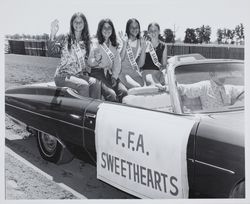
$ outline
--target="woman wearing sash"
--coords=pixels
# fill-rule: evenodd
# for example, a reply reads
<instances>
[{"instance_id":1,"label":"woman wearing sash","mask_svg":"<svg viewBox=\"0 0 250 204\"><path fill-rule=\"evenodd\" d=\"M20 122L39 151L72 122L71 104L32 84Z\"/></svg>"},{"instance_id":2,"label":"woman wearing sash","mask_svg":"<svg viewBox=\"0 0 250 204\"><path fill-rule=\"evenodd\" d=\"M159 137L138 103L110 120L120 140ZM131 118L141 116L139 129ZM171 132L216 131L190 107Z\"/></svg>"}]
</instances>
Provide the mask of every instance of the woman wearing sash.
<instances>
[{"instance_id":1,"label":"woman wearing sash","mask_svg":"<svg viewBox=\"0 0 250 204\"><path fill-rule=\"evenodd\" d=\"M56 39L56 33L58 32L59 28L58 20L53 21L51 25L51 32L50 39L48 42L48 52L50 56L61 54L60 62L56 70L54 78L56 85L62 87L69 87L77 90L80 95L88 97L89 96L93 98L100 98L100 82L96 79L90 76L90 68L87 66L86 61L90 51L90 41L88 25L86 18L82 13L75 13L72 17L70 21L70 31L68 35L63 35L60 39Z\"/></svg>"},{"instance_id":2,"label":"woman wearing sash","mask_svg":"<svg viewBox=\"0 0 250 204\"><path fill-rule=\"evenodd\" d=\"M121 102L123 97L127 95L127 91L126 87L122 84L118 78L119 74L121 70L121 61L119 53L117 49L118 44L117 43L115 31L113 23L110 19L104 19L99 22L96 37L97 35L97 40L93 43L88 61L88 63L91 67L91 76L92 76L100 80L102 85L101 86L102 94L106 100L110 101Z\"/></svg>"},{"instance_id":3,"label":"woman wearing sash","mask_svg":"<svg viewBox=\"0 0 250 204\"><path fill-rule=\"evenodd\" d=\"M121 39L123 43L123 45L120 53L121 57L121 72L119 76L119 78L121 81L128 89L136 87L140 87L144 85L144 82L140 73L140 71L137 63L137 59L138 61L141 50L140 39L140 25L137 19L132 18L127 21L126 28L126 33L124 37L121 31L119 34Z\"/></svg>"},{"instance_id":4,"label":"woman wearing sash","mask_svg":"<svg viewBox=\"0 0 250 204\"><path fill-rule=\"evenodd\" d=\"M142 76L146 84L147 85L151 85L159 87L159 88L164 90L165 88L165 77L162 71L166 68L167 62L167 48L159 39L160 28L159 24L155 23L151 23L148 27L148 37L149 39L147 41L143 40L142 47L142 51L139 60L139 68L140 66L142 72Z\"/></svg>"}]
</instances>

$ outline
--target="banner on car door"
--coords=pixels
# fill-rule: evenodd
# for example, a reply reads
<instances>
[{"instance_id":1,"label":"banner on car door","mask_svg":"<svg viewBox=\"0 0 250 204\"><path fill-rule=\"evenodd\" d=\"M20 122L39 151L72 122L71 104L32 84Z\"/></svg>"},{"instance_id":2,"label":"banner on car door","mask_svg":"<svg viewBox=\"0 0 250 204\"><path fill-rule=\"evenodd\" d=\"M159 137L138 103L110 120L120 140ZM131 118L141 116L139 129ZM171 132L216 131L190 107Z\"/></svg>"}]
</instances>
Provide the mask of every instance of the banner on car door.
<instances>
[{"instance_id":1,"label":"banner on car door","mask_svg":"<svg viewBox=\"0 0 250 204\"><path fill-rule=\"evenodd\" d=\"M97 178L124 191L141 198L184 198L188 197L188 185L187 168L186 153L188 138L191 130L194 124L194 121L183 117L165 113L124 106L112 104L101 104L97 113L96 124L97 173Z\"/></svg>"}]
</instances>

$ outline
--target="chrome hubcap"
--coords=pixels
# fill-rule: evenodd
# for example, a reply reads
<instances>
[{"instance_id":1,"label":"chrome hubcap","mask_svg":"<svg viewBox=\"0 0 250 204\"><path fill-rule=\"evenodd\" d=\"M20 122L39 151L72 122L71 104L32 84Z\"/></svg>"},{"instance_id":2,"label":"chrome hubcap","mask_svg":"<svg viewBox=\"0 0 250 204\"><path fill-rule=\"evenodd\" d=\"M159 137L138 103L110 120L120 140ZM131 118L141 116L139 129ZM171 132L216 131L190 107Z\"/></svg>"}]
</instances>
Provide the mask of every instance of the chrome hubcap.
<instances>
[{"instance_id":1,"label":"chrome hubcap","mask_svg":"<svg viewBox=\"0 0 250 204\"><path fill-rule=\"evenodd\" d=\"M52 153L55 151L57 145L57 141L55 137L47 134L45 133L40 133L41 135L41 139L45 149L49 152Z\"/></svg>"}]
</instances>

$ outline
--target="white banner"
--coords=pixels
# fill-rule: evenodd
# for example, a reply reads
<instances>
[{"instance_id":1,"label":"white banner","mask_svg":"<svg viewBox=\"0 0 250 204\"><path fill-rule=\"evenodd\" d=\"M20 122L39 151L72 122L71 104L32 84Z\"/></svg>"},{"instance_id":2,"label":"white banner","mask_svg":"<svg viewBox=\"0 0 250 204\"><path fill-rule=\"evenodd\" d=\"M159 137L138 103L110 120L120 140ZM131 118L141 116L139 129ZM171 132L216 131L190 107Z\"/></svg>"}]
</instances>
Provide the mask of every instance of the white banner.
<instances>
[{"instance_id":1,"label":"white banner","mask_svg":"<svg viewBox=\"0 0 250 204\"><path fill-rule=\"evenodd\" d=\"M112 104L101 104L97 113L96 124L96 133L97 165L97 178L124 191L141 198L188 198L188 187L187 168L186 153L188 138L191 130L195 122L183 117L170 114L130 107Z\"/></svg>"}]
</instances>

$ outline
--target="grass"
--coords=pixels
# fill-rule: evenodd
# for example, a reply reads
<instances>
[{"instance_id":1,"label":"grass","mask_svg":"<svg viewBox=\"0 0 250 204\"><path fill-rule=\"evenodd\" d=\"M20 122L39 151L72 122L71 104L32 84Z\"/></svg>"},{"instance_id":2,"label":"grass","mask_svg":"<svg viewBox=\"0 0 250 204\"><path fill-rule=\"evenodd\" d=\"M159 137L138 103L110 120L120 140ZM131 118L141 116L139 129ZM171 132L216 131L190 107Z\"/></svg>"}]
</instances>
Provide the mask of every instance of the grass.
<instances>
[{"instance_id":1,"label":"grass","mask_svg":"<svg viewBox=\"0 0 250 204\"><path fill-rule=\"evenodd\" d=\"M20 55L10 54L5 54L5 89L16 86L40 82L46 82L53 81L53 79L55 71L60 59L58 58L43 57L35 56Z\"/></svg>"}]
</instances>

